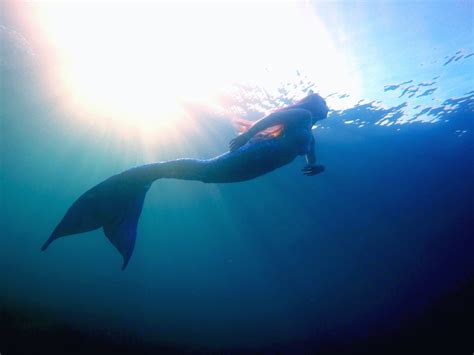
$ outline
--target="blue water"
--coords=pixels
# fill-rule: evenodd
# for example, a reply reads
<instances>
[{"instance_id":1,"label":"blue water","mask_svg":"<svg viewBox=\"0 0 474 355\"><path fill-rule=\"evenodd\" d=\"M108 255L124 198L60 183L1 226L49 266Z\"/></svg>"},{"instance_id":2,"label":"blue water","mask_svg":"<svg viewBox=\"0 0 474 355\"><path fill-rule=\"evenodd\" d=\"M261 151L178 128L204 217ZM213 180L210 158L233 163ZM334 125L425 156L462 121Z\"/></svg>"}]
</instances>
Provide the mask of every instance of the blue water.
<instances>
[{"instance_id":1,"label":"blue water","mask_svg":"<svg viewBox=\"0 0 474 355\"><path fill-rule=\"evenodd\" d=\"M368 83L360 97L346 108L330 110L329 118L315 128L318 159L327 171L310 179L300 174L302 159L263 177L243 183L214 185L186 181L160 180L148 192L139 226L137 245L127 270L120 272L121 258L100 231L64 238L42 254L39 249L73 201L86 190L114 173L147 161L138 147L87 123L65 123L60 98L44 91L38 80L41 67L33 66L27 40L7 15L1 16L0 99L0 330L0 353L122 352L127 353L187 352L382 353L397 351L471 350L465 320L472 306L473 258L474 137L473 132L474 104L472 2L424 2L398 5L384 2L378 5L342 3L314 5L330 29L340 25L354 37L348 40ZM205 158L221 154L235 133L230 121L208 116L197 120L213 132L213 142L191 137L185 146L152 155L155 161L185 156ZM307 77L296 67L294 82L281 84L280 96L266 97L264 104L270 108L293 101L294 86L300 98L309 88L318 89L318 78ZM250 120L259 114L251 106L267 88L243 86L233 98ZM330 103L352 102L353 97L343 89L323 94Z\"/></svg>"}]
</instances>

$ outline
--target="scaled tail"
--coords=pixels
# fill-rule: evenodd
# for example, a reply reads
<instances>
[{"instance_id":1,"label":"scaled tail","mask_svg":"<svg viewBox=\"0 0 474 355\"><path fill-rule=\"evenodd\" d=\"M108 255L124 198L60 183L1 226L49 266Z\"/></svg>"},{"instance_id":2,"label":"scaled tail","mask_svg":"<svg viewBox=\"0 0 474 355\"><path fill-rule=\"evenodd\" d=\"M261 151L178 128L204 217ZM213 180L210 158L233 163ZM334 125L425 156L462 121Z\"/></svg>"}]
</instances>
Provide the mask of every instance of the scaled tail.
<instances>
[{"instance_id":1,"label":"scaled tail","mask_svg":"<svg viewBox=\"0 0 474 355\"><path fill-rule=\"evenodd\" d=\"M143 171L143 167L137 167L111 177L86 192L75 201L61 221L54 230L49 238L42 247L43 252L52 242L61 237L91 231L102 227L106 236L123 257L122 271L126 267L133 252L136 238L138 220L141 213L145 196L153 180L145 177Z\"/></svg>"}]
</instances>

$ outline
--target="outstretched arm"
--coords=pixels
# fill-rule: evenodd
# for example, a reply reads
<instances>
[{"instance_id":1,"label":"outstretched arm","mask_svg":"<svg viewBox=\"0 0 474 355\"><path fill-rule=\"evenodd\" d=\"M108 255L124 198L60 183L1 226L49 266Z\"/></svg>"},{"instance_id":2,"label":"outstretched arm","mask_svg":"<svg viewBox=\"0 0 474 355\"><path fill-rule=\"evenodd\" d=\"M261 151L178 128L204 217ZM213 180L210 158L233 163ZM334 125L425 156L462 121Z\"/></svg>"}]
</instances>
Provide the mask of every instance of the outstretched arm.
<instances>
[{"instance_id":1,"label":"outstretched arm","mask_svg":"<svg viewBox=\"0 0 474 355\"><path fill-rule=\"evenodd\" d=\"M314 136L312 136L310 149L307 155L306 154L306 158L308 165L315 165L316 163L315 143L315 141Z\"/></svg>"},{"instance_id":2,"label":"outstretched arm","mask_svg":"<svg viewBox=\"0 0 474 355\"><path fill-rule=\"evenodd\" d=\"M255 135L259 132L266 130L266 129L277 125L281 125L285 126L299 120L307 120L309 125L311 121L311 114L309 111L302 109L290 109L285 111L275 112L270 114L257 121L245 132L233 139L229 144L230 151L234 151L244 145Z\"/></svg>"},{"instance_id":3,"label":"outstretched arm","mask_svg":"<svg viewBox=\"0 0 474 355\"><path fill-rule=\"evenodd\" d=\"M304 175L308 176L312 176L322 172L325 170L325 166L316 164L315 142L315 141L314 137L312 137L310 150L306 156L307 164L303 169L301 169Z\"/></svg>"}]
</instances>

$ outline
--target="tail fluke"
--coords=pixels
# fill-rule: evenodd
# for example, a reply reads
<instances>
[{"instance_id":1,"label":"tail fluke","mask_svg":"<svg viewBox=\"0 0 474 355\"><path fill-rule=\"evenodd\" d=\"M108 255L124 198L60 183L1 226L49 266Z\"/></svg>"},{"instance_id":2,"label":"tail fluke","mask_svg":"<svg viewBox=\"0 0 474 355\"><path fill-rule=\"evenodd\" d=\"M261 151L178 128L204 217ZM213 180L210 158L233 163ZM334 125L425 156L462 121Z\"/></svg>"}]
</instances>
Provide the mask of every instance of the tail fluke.
<instances>
[{"instance_id":1,"label":"tail fluke","mask_svg":"<svg viewBox=\"0 0 474 355\"><path fill-rule=\"evenodd\" d=\"M133 252L136 238L138 221L141 213L145 196L148 188L144 188L128 201L126 208L122 211L123 215L115 216L121 218L104 223L103 228L105 234L109 240L116 248L123 257L123 261L122 270L124 270L128 263Z\"/></svg>"},{"instance_id":2,"label":"tail fluke","mask_svg":"<svg viewBox=\"0 0 474 355\"><path fill-rule=\"evenodd\" d=\"M88 191L75 201L69 209L61 221L56 227L49 238L42 247L42 251L46 250L53 241L61 237L91 231L100 228L101 226L100 218L98 218L99 212L98 207L95 203L93 191L96 187Z\"/></svg>"},{"instance_id":3,"label":"tail fluke","mask_svg":"<svg viewBox=\"0 0 474 355\"><path fill-rule=\"evenodd\" d=\"M53 241L61 237L91 231L102 227L106 236L123 257L122 271L127 265L134 250L138 222L142 209L146 193L150 186L151 182L142 178L140 172L140 168L135 168L111 177L89 190L76 200L41 249L45 251Z\"/></svg>"}]
</instances>

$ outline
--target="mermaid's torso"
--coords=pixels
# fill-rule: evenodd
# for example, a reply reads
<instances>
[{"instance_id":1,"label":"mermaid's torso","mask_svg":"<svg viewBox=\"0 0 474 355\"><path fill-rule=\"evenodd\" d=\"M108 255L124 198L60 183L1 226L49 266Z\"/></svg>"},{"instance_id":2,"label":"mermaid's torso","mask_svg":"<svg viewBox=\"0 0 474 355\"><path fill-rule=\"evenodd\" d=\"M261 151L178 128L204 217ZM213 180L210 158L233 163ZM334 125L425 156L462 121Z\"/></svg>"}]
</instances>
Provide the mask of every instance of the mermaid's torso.
<instances>
[{"instance_id":1,"label":"mermaid's torso","mask_svg":"<svg viewBox=\"0 0 474 355\"><path fill-rule=\"evenodd\" d=\"M284 127L282 134L282 138L286 140L288 145L295 150L297 155L305 155L309 153L311 146L313 138L311 130L312 124L311 120L309 119L307 120L299 121Z\"/></svg>"},{"instance_id":2,"label":"mermaid's torso","mask_svg":"<svg viewBox=\"0 0 474 355\"><path fill-rule=\"evenodd\" d=\"M209 173L214 176L218 175L224 180L231 182L241 181L251 179L270 172L291 162L299 155L306 155L310 151L312 142L311 121L305 122L300 121L284 127L282 132L278 137L263 139L252 140L247 144L232 152L228 152L224 154L206 161L210 170Z\"/></svg>"}]
</instances>

